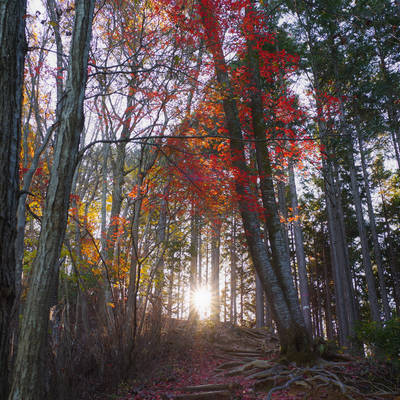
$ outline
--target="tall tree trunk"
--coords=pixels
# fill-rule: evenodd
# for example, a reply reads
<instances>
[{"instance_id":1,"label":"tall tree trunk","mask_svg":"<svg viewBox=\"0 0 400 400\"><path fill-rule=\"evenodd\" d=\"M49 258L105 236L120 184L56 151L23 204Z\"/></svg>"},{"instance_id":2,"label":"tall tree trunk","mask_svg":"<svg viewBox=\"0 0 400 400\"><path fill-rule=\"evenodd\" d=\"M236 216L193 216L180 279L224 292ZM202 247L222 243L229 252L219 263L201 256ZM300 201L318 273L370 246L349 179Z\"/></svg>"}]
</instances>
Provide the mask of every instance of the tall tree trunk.
<instances>
[{"instance_id":1,"label":"tall tree trunk","mask_svg":"<svg viewBox=\"0 0 400 400\"><path fill-rule=\"evenodd\" d=\"M325 319L327 339L332 341L334 337L333 326L333 316L331 302L331 291L330 284L331 280L328 271L328 265L330 265L329 260L327 256L327 249L324 242L322 245L322 250L323 254L322 259L324 275L324 280L325 302Z\"/></svg>"},{"instance_id":2,"label":"tall tree trunk","mask_svg":"<svg viewBox=\"0 0 400 400\"><path fill-rule=\"evenodd\" d=\"M231 296L230 303L230 320L231 324L236 325L237 323L237 301L236 297L237 295L236 291L237 287L237 265L236 242L236 219L237 218L233 217L232 226L232 235L230 249L230 292Z\"/></svg>"},{"instance_id":3,"label":"tall tree trunk","mask_svg":"<svg viewBox=\"0 0 400 400\"><path fill-rule=\"evenodd\" d=\"M189 279L190 289L189 287L190 292L189 313L189 319L197 318L197 313L194 302L194 294L197 289L197 272L198 250L198 216L196 206L192 204L192 212L190 224L191 235L190 252L191 259L190 260L190 275Z\"/></svg>"},{"instance_id":4,"label":"tall tree trunk","mask_svg":"<svg viewBox=\"0 0 400 400\"><path fill-rule=\"evenodd\" d=\"M197 277L198 283L198 287L202 287L202 221L200 216L199 215L198 226L198 259L197 264L198 268L198 279Z\"/></svg>"},{"instance_id":5,"label":"tall tree trunk","mask_svg":"<svg viewBox=\"0 0 400 400\"><path fill-rule=\"evenodd\" d=\"M110 144L104 142L102 152L103 161L102 170L102 178L101 209L101 252L102 258L105 262L102 272L103 280L102 284L103 288L100 294L100 300L98 305L99 309L99 314L101 317L99 322L112 332L114 325L113 311L109 305L112 301L112 297L110 285L109 284L110 274L109 266L111 266L107 258L107 253L109 236L109 232L107 232L106 224L107 218L107 195L108 165L108 161L110 150ZM103 133L103 140L107 139L105 131Z\"/></svg>"},{"instance_id":6,"label":"tall tree trunk","mask_svg":"<svg viewBox=\"0 0 400 400\"><path fill-rule=\"evenodd\" d=\"M19 161L21 130L22 89L26 46L25 37L25 28L26 0L5 0L0 3L0 86L2 91L0 97L0 198L1 202L0 215L0 398L7 398L9 386L9 376L8 372L10 344L10 325L15 298L15 285L16 263L15 246L17 222L16 218L19 190Z\"/></svg>"},{"instance_id":7,"label":"tall tree trunk","mask_svg":"<svg viewBox=\"0 0 400 400\"><path fill-rule=\"evenodd\" d=\"M333 272L335 292L336 306L336 313L338 321L338 326L339 342L341 345L350 346L349 338L351 331L351 327L354 323L354 319L352 315L352 310L350 293L348 287L349 283L345 270L348 264L346 258L346 253L343 247L344 243L340 227L340 214L338 210L339 207L338 202L340 201L337 194L337 187L334 183L331 161L328 159L323 161L323 169L325 184L326 202L326 206L328 217L328 225L331 261ZM350 309L350 315L347 313Z\"/></svg>"},{"instance_id":8,"label":"tall tree trunk","mask_svg":"<svg viewBox=\"0 0 400 400\"><path fill-rule=\"evenodd\" d=\"M384 219L384 223L386 236L386 240L388 243L390 261L390 265L391 273L393 281L393 292L394 298L396 305L396 311L399 316L400 312L400 272L398 266L398 261L395 250L395 240L391 229L387 210L387 206L385 201L383 188L381 182L379 182L379 191L381 195L382 206Z\"/></svg>"},{"instance_id":9,"label":"tall tree trunk","mask_svg":"<svg viewBox=\"0 0 400 400\"><path fill-rule=\"evenodd\" d=\"M348 160L350 172L351 186L351 190L356 212L356 216L360 240L361 242L362 262L366 276L367 286L367 291L371 314L372 320L376 322L380 322L380 317L377 293L376 294L375 280L372 268L368 241L361 201L354 160L352 138L350 138L351 142L349 150Z\"/></svg>"},{"instance_id":10,"label":"tall tree trunk","mask_svg":"<svg viewBox=\"0 0 400 400\"><path fill-rule=\"evenodd\" d=\"M128 350L129 357L131 357L134 346L134 342L136 334L137 322L137 296L139 288L140 275L141 267L139 261L140 254L139 243L139 231L141 210L143 199L143 195L141 189L147 174L153 165L158 155L157 151L150 155L149 146L144 145L141 150L139 162L139 166L136 181L137 194L133 206L133 214L131 224L131 248L129 278L129 284L127 292L127 300L126 311L127 319L125 325L125 339Z\"/></svg>"},{"instance_id":11,"label":"tall tree trunk","mask_svg":"<svg viewBox=\"0 0 400 400\"><path fill-rule=\"evenodd\" d=\"M161 337L162 313L162 291L165 283L164 280L164 255L166 247L167 213L167 204L166 197L168 196L169 184L164 187L163 196L161 200L159 219L157 229L157 241L158 245L155 269L155 282L153 308L153 327L157 345Z\"/></svg>"},{"instance_id":12,"label":"tall tree trunk","mask_svg":"<svg viewBox=\"0 0 400 400\"><path fill-rule=\"evenodd\" d=\"M265 326L265 311L264 290L259 277L257 273L256 274L255 278L256 288L256 293L255 291L256 297L256 328L260 328Z\"/></svg>"},{"instance_id":13,"label":"tall tree trunk","mask_svg":"<svg viewBox=\"0 0 400 400\"><path fill-rule=\"evenodd\" d=\"M220 322L220 290L219 286L220 262L220 247L221 225L217 222L214 226L214 230L212 234L211 245L211 316L212 320Z\"/></svg>"},{"instance_id":14,"label":"tall tree trunk","mask_svg":"<svg viewBox=\"0 0 400 400\"><path fill-rule=\"evenodd\" d=\"M285 183L280 179L284 177L282 170L280 176L277 180L276 184L278 193L278 198L279 214L283 217L285 222L281 225L282 229L283 237L287 254L290 255L290 247L288 223L288 209L286 199L286 187Z\"/></svg>"},{"instance_id":15,"label":"tall tree trunk","mask_svg":"<svg viewBox=\"0 0 400 400\"><path fill-rule=\"evenodd\" d=\"M57 140L44 209L38 247L37 255L33 264L31 281L26 302L26 307L23 318L10 399L15 400L37 400L45 398L42 384L48 334L49 308L49 292L60 253L66 227L70 194L74 173L78 159L78 151L81 132L84 127L83 105L87 76L87 66L94 6L94 0L77 0L73 35L71 41L71 49L66 91L62 106L60 126L59 130L60 134Z\"/></svg>"},{"instance_id":16,"label":"tall tree trunk","mask_svg":"<svg viewBox=\"0 0 400 400\"><path fill-rule=\"evenodd\" d=\"M292 161L290 159L289 164L289 183L291 198L291 205L293 212L293 216L294 220L293 225L295 239L296 255L299 277L301 307L303 314L307 330L311 333L312 331L310 307L309 292L307 275L306 262L304 248L304 243L303 233L299 219L299 215L297 193L294 170Z\"/></svg>"},{"instance_id":17,"label":"tall tree trunk","mask_svg":"<svg viewBox=\"0 0 400 400\"><path fill-rule=\"evenodd\" d=\"M309 10L306 8L306 23L303 22L301 17L297 10L298 18L300 24L303 28L307 37L307 42L310 52L310 60L313 79L313 86L317 95L316 98L316 107L318 114L318 126L322 143L326 149L326 153L322 158L323 167L324 187L326 202L326 206L328 217L328 226L330 249L331 262L335 287L336 311L338 326L339 344L348 346L350 345L349 336L353 333L354 325L357 319L354 291L352 285L345 232L343 211L341 203L340 183L338 179L335 157L331 153L331 146L323 113L323 104L318 96L323 92L320 87L322 80L318 60L319 55L315 47L317 40L312 32L311 28Z\"/></svg>"},{"instance_id":18,"label":"tall tree trunk","mask_svg":"<svg viewBox=\"0 0 400 400\"><path fill-rule=\"evenodd\" d=\"M361 164L363 173L364 185L366 196L370 228L372 237L375 260L378 271L379 285L385 320L390 319L391 313L384 275L384 268L381 250L378 237L377 231L375 214L373 208L372 198L369 183L369 178L365 156L364 147L361 133L358 126L358 139L361 158Z\"/></svg>"}]
</instances>

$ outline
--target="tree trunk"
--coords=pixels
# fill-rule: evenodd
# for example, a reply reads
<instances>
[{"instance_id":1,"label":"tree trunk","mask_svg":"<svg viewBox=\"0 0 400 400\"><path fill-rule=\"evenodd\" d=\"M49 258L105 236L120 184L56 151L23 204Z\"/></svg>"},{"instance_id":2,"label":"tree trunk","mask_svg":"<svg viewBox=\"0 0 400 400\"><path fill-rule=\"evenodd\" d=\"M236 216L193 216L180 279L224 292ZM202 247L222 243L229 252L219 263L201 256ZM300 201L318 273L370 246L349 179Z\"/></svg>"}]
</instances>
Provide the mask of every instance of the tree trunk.
<instances>
[{"instance_id":1,"label":"tree trunk","mask_svg":"<svg viewBox=\"0 0 400 400\"><path fill-rule=\"evenodd\" d=\"M15 283L16 265L15 246L17 222L16 218L19 190L19 159L21 132L21 121L22 89L24 69L24 60L26 48L25 35L25 28L26 0L5 0L0 3L0 86L2 91L0 97L0 197L1 201L0 216L0 398L7 398L9 388L8 373L11 331L9 330L15 298Z\"/></svg>"},{"instance_id":2,"label":"tree trunk","mask_svg":"<svg viewBox=\"0 0 400 400\"><path fill-rule=\"evenodd\" d=\"M264 290L261 283L260 278L259 279L257 272L255 278L256 288L256 328L260 328L265 326L265 321Z\"/></svg>"},{"instance_id":3,"label":"tree trunk","mask_svg":"<svg viewBox=\"0 0 400 400\"><path fill-rule=\"evenodd\" d=\"M305 31L310 52L310 60L313 79L313 86L317 95L316 98L316 107L318 114L318 126L322 142L326 149L326 154L322 156L324 184L324 189L326 200L326 208L328 216L328 226L330 250L331 262L335 287L336 311L338 326L339 343L346 346L350 345L349 337L353 332L355 321L357 320L354 299L355 298L351 280L347 246L345 233L343 212L341 202L340 184L335 167L336 160L330 151L331 146L323 113L323 105L319 96L322 91L320 85L322 80L318 62L319 55L315 49L316 39L312 32L309 22L309 11L307 11L307 20L304 25L298 13L299 22Z\"/></svg>"},{"instance_id":4,"label":"tree trunk","mask_svg":"<svg viewBox=\"0 0 400 400\"><path fill-rule=\"evenodd\" d=\"M191 256L190 263L190 278L189 276L190 284L190 292L189 315L189 319L193 319L197 318L197 313L194 302L194 294L197 289L197 272L198 250L198 216L196 206L192 204L192 212L190 230L191 228L191 233L190 256Z\"/></svg>"},{"instance_id":5,"label":"tree trunk","mask_svg":"<svg viewBox=\"0 0 400 400\"><path fill-rule=\"evenodd\" d=\"M310 307L309 292L307 275L306 262L304 248L304 243L303 233L299 219L299 215L297 193L294 171L292 161L289 161L289 183L291 198L291 205L293 212L293 216L294 220L293 224L295 240L296 254L297 263L299 275L300 294L301 306L306 327L311 335L312 329Z\"/></svg>"},{"instance_id":6,"label":"tree trunk","mask_svg":"<svg viewBox=\"0 0 400 400\"><path fill-rule=\"evenodd\" d=\"M354 160L352 139L350 136L351 144L349 150L348 160L350 172L351 188L352 195L356 212L356 216L360 240L361 242L362 262L366 276L368 300L369 300L371 315L373 321L380 322L380 318L378 301L375 284L375 279L373 273L371 261L368 241L364 218L363 215L362 207Z\"/></svg>"},{"instance_id":7,"label":"tree trunk","mask_svg":"<svg viewBox=\"0 0 400 400\"><path fill-rule=\"evenodd\" d=\"M162 313L162 292L164 285L164 255L166 247L167 213L167 204L166 197L168 197L169 185L168 183L164 188L163 195L161 202L159 214L159 219L157 229L157 241L158 245L155 269L155 276L153 310L153 325L154 333L157 344L158 344L161 337Z\"/></svg>"},{"instance_id":8,"label":"tree trunk","mask_svg":"<svg viewBox=\"0 0 400 400\"><path fill-rule=\"evenodd\" d=\"M326 332L328 340L333 340L334 336L333 329L333 316L331 302L331 291L330 284L331 280L328 271L328 265L329 261L326 254L327 250L324 243L322 245L323 259L322 259L324 275L324 280L325 302L325 314Z\"/></svg>"},{"instance_id":9,"label":"tree trunk","mask_svg":"<svg viewBox=\"0 0 400 400\"><path fill-rule=\"evenodd\" d=\"M390 319L391 313L384 275L384 269L381 250L378 237L377 231L375 214L373 208L372 198L369 183L369 179L365 157L363 142L360 130L358 128L358 139L361 158L361 163L363 174L364 184L367 202L369 221L373 244L375 260L377 266L381 298L382 302L385 320Z\"/></svg>"},{"instance_id":10,"label":"tree trunk","mask_svg":"<svg viewBox=\"0 0 400 400\"><path fill-rule=\"evenodd\" d=\"M199 215L198 226L198 259L197 263L198 269L198 287L202 287L202 223L201 218Z\"/></svg>"},{"instance_id":11,"label":"tree trunk","mask_svg":"<svg viewBox=\"0 0 400 400\"><path fill-rule=\"evenodd\" d=\"M237 283L236 285L237 277L237 265L236 242L236 220L233 216L232 229L232 235L230 249L230 270L231 274L230 279L230 292L231 296L230 305L230 320L231 324L236 325L237 323L237 302L236 295L237 297L236 289Z\"/></svg>"},{"instance_id":12,"label":"tree trunk","mask_svg":"<svg viewBox=\"0 0 400 400\"><path fill-rule=\"evenodd\" d=\"M219 291L220 258L220 247L221 225L217 222L214 226L214 230L212 234L211 245L211 319L215 321L220 321L220 295Z\"/></svg>"},{"instance_id":13,"label":"tree trunk","mask_svg":"<svg viewBox=\"0 0 400 400\"><path fill-rule=\"evenodd\" d=\"M141 150L139 164L139 170L136 179L137 194L133 206L133 213L131 225L131 248L129 278L129 284L127 292L127 299L126 312L127 318L125 326L125 339L128 350L129 357L131 357L134 346L134 342L136 334L137 320L137 295L139 287L140 273L141 267L139 261L140 254L139 243L139 231L141 210L143 199L143 194L140 192L145 178L155 161L157 156L157 152L149 154L149 147L144 145Z\"/></svg>"},{"instance_id":14,"label":"tree trunk","mask_svg":"<svg viewBox=\"0 0 400 400\"><path fill-rule=\"evenodd\" d=\"M336 312L338 323L339 344L345 346L349 346L350 327L347 316L346 305L349 295L346 289L346 282L347 278L344 269L347 264L345 259L346 255L343 248L343 242L340 238L340 233L337 210L338 206L338 199L336 193L336 188L333 181L330 159L323 162L323 171L325 183L326 206L328 217L328 225L331 261L333 273L335 291L336 307Z\"/></svg>"},{"instance_id":15,"label":"tree trunk","mask_svg":"<svg viewBox=\"0 0 400 400\"><path fill-rule=\"evenodd\" d=\"M400 314L400 272L398 269L398 261L395 250L395 240L391 229L385 200L384 195L383 187L381 182L379 182L379 191L381 195L382 206L384 219L384 223L386 236L386 240L388 243L389 250L390 264L391 273L393 281L393 295L396 305L396 310L397 314Z\"/></svg>"},{"instance_id":16,"label":"tree trunk","mask_svg":"<svg viewBox=\"0 0 400 400\"><path fill-rule=\"evenodd\" d=\"M26 302L26 308L23 316L19 346L17 354L12 390L10 396L11 400L37 400L45 398L42 383L46 356L45 352L48 334L49 308L49 292L60 252L65 232L71 187L74 173L77 162L80 137L81 132L84 127L83 105L87 76L87 64L91 33L94 5L94 0L77 0L73 35L71 41L71 50L66 90L62 106L60 126L59 130L60 134L57 140L43 215L37 255L33 264L31 281Z\"/></svg>"}]
</instances>

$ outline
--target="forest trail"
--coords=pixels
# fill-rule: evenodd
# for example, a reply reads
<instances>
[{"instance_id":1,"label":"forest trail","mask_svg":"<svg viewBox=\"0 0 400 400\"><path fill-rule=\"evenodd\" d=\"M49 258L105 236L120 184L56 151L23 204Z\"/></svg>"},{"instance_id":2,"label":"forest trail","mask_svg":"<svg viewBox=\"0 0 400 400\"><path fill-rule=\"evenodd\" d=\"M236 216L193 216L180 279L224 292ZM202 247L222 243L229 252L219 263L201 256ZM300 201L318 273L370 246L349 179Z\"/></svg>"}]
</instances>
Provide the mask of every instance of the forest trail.
<instances>
[{"instance_id":1,"label":"forest trail","mask_svg":"<svg viewBox=\"0 0 400 400\"><path fill-rule=\"evenodd\" d=\"M317 400L322 399L338 400L345 399L369 399L373 400L388 399L400 400L399 386L395 389L393 379L382 365L372 364L364 360L354 359L350 361L330 362L323 362L311 368L300 368L293 365L283 365L275 361L278 355L279 345L277 337L266 329L253 329L242 327L216 326L203 322L195 324L182 324L174 330L177 337L191 337L192 341L190 350L165 359L145 378L128 384L124 396L117 396L118 400L212 400L225 399L229 400L284 399L290 400L301 399Z\"/></svg>"}]
</instances>

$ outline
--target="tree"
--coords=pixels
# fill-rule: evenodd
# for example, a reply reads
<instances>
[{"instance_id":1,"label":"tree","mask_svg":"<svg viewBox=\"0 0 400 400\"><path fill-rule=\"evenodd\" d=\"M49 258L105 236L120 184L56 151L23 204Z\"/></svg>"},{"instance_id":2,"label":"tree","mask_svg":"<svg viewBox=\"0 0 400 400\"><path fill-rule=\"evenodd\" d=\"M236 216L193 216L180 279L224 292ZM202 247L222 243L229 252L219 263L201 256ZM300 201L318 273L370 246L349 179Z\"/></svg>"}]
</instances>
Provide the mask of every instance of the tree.
<instances>
[{"instance_id":1,"label":"tree","mask_svg":"<svg viewBox=\"0 0 400 400\"><path fill-rule=\"evenodd\" d=\"M6 398L8 391L8 373L10 342L10 326L15 297L16 257L15 252L16 228L16 216L19 193L19 159L21 132L21 121L22 89L24 70L24 59L26 50L25 29L26 0L6 0L1 3L0 8L0 80L2 91L0 99L0 197L2 206L0 213L0 362L0 397Z\"/></svg>"},{"instance_id":2,"label":"tree","mask_svg":"<svg viewBox=\"0 0 400 400\"><path fill-rule=\"evenodd\" d=\"M44 394L43 377L43 363L46 358L48 331L49 309L49 298L54 280L58 280L58 276L54 276L65 233L72 182L76 165L78 161L78 152L81 132L84 127L83 105L87 76L87 67L95 0L77 0L75 6L75 16L74 29L71 42L70 60L64 98L60 115L60 121L59 136L57 140L43 215L37 255L33 265L30 288L26 302L21 329L21 335L16 360L10 399L42 399Z\"/></svg>"},{"instance_id":3,"label":"tree","mask_svg":"<svg viewBox=\"0 0 400 400\"><path fill-rule=\"evenodd\" d=\"M281 228L279 224L267 147L263 143L265 136L265 125L259 84L257 74L256 44L250 39L247 48L250 64L249 68L250 78L256 96L251 99L251 113L254 132L256 140L257 162L264 209L269 218L268 231L272 248L273 260L271 264L265 243L262 237L258 216L248 199L253 197L249 177L249 171L246 163L242 132L237 105L235 98L231 79L228 74L228 68L222 49L220 25L216 15L219 3L209 0L200 0L198 4L199 13L205 34L208 49L212 55L213 63L219 85L224 89L223 104L226 126L230 139L230 146L232 165L235 172L235 183L239 206L246 235L247 242L254 266L259 276L273 310L274 319L277 325L281 346L281 351L287 358L303 362L312 359L311 339L305 327L304 320L301 314L290 271L289 259L285 250ZM245 29L251 26L252 21L246 21ZM253 14L254 12L250 4L246 4ZM256 35L253 30L252 35Z\"/></svg>"}]
</instances>

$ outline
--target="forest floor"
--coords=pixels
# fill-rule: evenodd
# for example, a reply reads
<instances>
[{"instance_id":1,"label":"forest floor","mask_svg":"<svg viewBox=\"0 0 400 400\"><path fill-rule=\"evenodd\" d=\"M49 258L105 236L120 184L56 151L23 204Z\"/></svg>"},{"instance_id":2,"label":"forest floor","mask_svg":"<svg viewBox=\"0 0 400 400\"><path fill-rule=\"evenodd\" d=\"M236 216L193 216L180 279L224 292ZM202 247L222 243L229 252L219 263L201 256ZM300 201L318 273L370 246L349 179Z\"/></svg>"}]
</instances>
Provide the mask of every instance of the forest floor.
<instances>
[{"instance_id":1,"label":"forest floor","mask_svg":"<svg viewBox=\"0 0 400 400\"><path fill-rule=\"evenodd\" d=\"M326 399L330 400L351 399L391 399L400 400L399 378L387 364L349 357L345 360L331 362L323 361L312 367L297 367L291 364L285 365L277 362L279 344L276 336L264 329L235 328L222 325L214 326L206 322L201 322L194 325L182 324L174 327L174 338L183 342L190 337L190 346L182 345L180 352L174 352L157 363L157 367L138 375L135 379L122 385L118 393L108 398L123 400L183 400L187 399L208 400L229 399L233 400L278 399L307 399L311 400Z\"/></svg>"}]
</instances>

